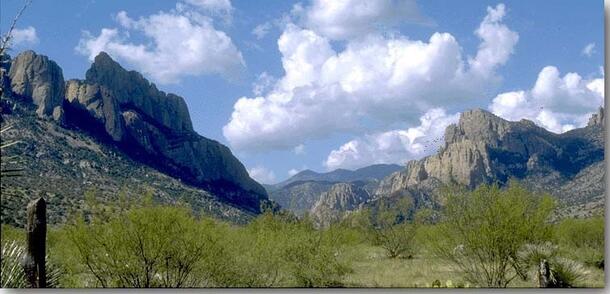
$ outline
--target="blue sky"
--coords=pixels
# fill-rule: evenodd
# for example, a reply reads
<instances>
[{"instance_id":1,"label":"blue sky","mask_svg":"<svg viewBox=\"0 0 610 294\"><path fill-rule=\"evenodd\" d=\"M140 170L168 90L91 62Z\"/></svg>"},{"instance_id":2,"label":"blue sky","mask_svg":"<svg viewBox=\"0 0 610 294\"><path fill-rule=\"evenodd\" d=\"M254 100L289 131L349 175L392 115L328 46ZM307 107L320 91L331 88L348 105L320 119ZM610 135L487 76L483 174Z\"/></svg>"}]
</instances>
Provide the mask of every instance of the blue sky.
<instances>
[{"instance_id":1,"label":"blue sky","mask_svg":"<svg viewBox=\"0 0 610 294\"><path fill-rule=\"evenodd\" d=\"M63 68L65 78L84 78L91 56L101 49L107 51L126 68L141 71L161 89L184 97L189 107L194 127L200 134L228 145L258 180L268 183L283 180L296 171L306 168L322 171L338 168L356 168L375 163L401 163L433 153L439 145L433 140L442 135L445 125L456 121L460 112L473 107L486 108L507 119L527 118L556 133L584 125L588 116L603 100L603 75L600 68L603 64L603 1L443 1L385 0L366 5L359 0L345 0L345 6L320 0L294 1L181 0L177 1L66 1L34 0L18 24L19 35L11 55L28 48L47 55ZM24 2L19 0L2 0L0 31L5 32L11 19ZM103 39L102 29L115 30L116 35ZM178 45L184 38L190 42L183 47Z\"/></svg>"}]
</instances>

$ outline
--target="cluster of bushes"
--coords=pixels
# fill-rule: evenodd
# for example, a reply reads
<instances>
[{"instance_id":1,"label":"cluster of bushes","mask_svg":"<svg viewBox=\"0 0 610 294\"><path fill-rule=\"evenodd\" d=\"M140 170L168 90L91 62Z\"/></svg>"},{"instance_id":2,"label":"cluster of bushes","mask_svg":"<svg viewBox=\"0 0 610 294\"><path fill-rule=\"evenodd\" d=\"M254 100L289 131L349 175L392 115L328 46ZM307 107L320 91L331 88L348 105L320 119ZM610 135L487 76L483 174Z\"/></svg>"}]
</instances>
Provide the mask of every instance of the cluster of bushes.
<instances>
[{"instance_id":1,"label":"cluster of bushes","mask_svg":"<svg viewBox=\"0 0 610 294\"><path fill-rule=\"evenodd\" d=\"M343 247L351 237L339 230L316 230L312 221L297 219L288 214L269 211L245 226L238 226L207 218L193 216L191 208L184 206L163 206L153 204L149 197L136 205L122 203L114 210L91 200L85 213L72 217L69 223L59 228L51 229L48 234L49 261L63 269L59 284L65 287L332 287L341 286L342 276L349 272L350 267L342 258ZM3 232L3 246L6 240L15 240L23 244L22 236L25 232L7 227Z\"/></svg>"},{"instance_id":2,"label":"cluster of bushes","mask_svg":"<svg viewBox=\"0 0 610 294\"><path fill-rule=\"evenodd\" d=\"M122 196L115 207L99 204L88 194L85 212L74 215L67 224L48 232L49 262L59 273L56 284L65 287L340 287L351 270L351 264L358 261L349 252L368 246L382 247L388 258L413 258L424 254L450 263L468 284L489 287L507 287L516 280L529 281L531 286L570 287L582 285L586 272L581 262L603 268L604 253L604 222L602 217L583 220L566 220L556 225L547 222L555 204L550 197L531 193L514 182L507 187L483 186L471 191L453 187L443 192L445 204L440 216L428 210L415 211L409 197L392 202L381 201L376 205L352 214L327 228L318 229L308 217L298 218L284 211L269 210L246 225L235 225L194 215L188 206L156 206L149 195L134 205ZM3 225L2 235L3 259L7 242L22 242L23 232Z\"/></svg>"}]
</instances>

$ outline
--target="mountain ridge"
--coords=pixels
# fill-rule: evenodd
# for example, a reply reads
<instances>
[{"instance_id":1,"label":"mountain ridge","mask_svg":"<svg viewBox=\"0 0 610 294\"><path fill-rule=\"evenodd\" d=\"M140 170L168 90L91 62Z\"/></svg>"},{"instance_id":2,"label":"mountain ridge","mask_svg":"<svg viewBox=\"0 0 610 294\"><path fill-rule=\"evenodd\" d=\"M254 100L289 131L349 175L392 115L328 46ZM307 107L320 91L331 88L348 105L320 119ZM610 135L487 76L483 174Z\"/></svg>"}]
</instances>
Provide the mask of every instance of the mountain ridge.
<instances>
[{"instance_id":1,"label":"mountain ridge","mask_svg":"<svg viewBox=\"0 0 610 294\"><path fill-rule=\"evenodd\" d=\"M36 115L41 122L47 123L52 122L70 132L78 132L95 139L99 144L113 146L139 164L145 164L184 183L215 195L216 199L252 213L259 213L261 205L269 201L266 190L250 177L242 163L234 156L229 148L216 141L201 136L193 130L187 106L182 97L158 90L155 84L148 81L138 72L125 69L104 52L97 55L84 80L75 79L64 81L61 67L47 57L29 50L18 54L14 59L3 55L3 59L9 58L11 62L2 64L8 74L2 77L3 96L16 103L23 103L23 112L14 112L26 116L30 103L35 109ZM9 107L1 107L8 116ZM27 125L35 128L35 123Z\"/></svg>"}]
</instances>

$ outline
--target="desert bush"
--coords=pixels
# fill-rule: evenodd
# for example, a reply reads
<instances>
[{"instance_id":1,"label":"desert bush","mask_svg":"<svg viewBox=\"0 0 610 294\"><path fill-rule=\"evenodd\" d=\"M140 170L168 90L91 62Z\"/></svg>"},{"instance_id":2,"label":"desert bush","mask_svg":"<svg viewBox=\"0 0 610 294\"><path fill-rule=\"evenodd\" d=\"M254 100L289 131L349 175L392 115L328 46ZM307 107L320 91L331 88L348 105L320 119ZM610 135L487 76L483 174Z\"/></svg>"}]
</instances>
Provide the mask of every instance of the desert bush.
<instances>
[{"instance_id":1,"label":"desert bush","mask_svg":"<svg viewBox=\"0 0 610 294\"><path fill-rule=\"evenodd\" d=\"M415 254L416 250L415 238L419 222L408 220L408 215L412 207L412 200L405 196L394 203L381 199L377 205L369 209L365 213L366 219L368 219L368 223L364 222L368 228L374 243L384 249L388 257L393 258L401 257L406 258L410 258Z\"/></svg>"},{"instance_id":2,"label":"desert bush","mask_svg":"<svg viewBox=\"0 0 610 294\"><path fill-rule=\"evenodd\" d=\"M459 188L452 188L444 191L447 202L444 208L444 222L429 232L429 237L432 241L430 248L437 257L450 261L457 269L463 273L468 281L482 286L493 287L506 287L520 272L518 266L517 252L527 243L538 243L551 238L552 230L547 220L554 206L551 197L531 193L517 183L512 182L504 189L494 186L483 185L473 191L469 191Z\"/></svg>"},{"instance_id":3,"label":"desert bush","mask_svg":"<svg viewBox=\"0 0 610 294\"><path fill-rule=\"evenodd\" d=\"M605 223L603 217L595 217L587 219L568 219L564 220L557 225L555 231L555 238L565 253L572 258L582 261L591 266L603 268L605 243L604 236L604 229Z\"/></svg>"},{"instance_id":4,"label":"desert bush","mask_svg":"<svg viewBox=\"0 0 610 294\"><path fill-rule=\"evenodd\" d=\"M267 212L260 216L244 228L234 228L230 238L229 251L234 252L232 259L234 265L232 286L247 287L317 287L338 286L343 275L347 273L349 269L347 265L339 259L341 239L343 235L336 230L329 234L324 231L316 230L312 222L307 219L301 220Z\"/></svg>"},{"instance_id":5,"label":"desert bush","mask_svg":"<svg viewBox=\"0 0 610 294\"><path fill-rule=\"evenodd\" d=\"M223 268L217 264L223 251L215 246L219 237L216 231L214 222L210 220L196 221L187 209L176 207L151 206L138 208L119 215L106 222L92 222L88 224L79 219L67 229L68 236L84 269L93 277L94 284L85 286L118 287L178 287L215 286L218 275L215 271Z\"/></svg>"}]
</instances>

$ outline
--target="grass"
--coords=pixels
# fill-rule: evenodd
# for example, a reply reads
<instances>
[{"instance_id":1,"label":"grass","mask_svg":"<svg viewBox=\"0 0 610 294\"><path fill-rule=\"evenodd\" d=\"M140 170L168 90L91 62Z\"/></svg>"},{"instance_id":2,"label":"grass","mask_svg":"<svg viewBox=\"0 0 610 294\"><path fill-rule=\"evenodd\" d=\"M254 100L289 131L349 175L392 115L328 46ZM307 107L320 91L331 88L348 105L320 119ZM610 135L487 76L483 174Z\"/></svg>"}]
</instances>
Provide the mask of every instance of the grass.
<instances>
[{"instance_id":1,"label":"grass","mask_svg":"<svg viewBox=\"0 0 610 294\"><path fill-rule=\"evenodd\" d=\"M452 269L450 265L438 259L424 255L417 255L410 259L395 258L389 259L381 248L367 245L359 245L351 250L355 251L351 255L353 272L345 276L344 282L346 286L351 287L431 287L435 280L439 280L443 287L450 286L470 286L462 278L460 273Z\"/></svg>"},{"instance_id":2,"label":"grass","mask_svg":"<svg viewBox=\"0 0 610 294\"><path fill-rule=\"evenodd\" d=\"M460 272L455 270L449 263L431 256L424 252L415 256L411 259L403 259L399 258L389 259L381 248L365 244L350 247L343 257L351 261L352 272L346 275L343 281L346 287L358 287L405 288L432 288L435 281L440 282L440 287L462 287L467 288L476 286L468 283ZM603 270L592 266L586 266L588 273L584 281L577 285L578 287L603 288L605 278ZM536 282L530 279L526 281L516 278L508 286L512 288L529 288L536 287Z\"/></svg>"}]
</instances>

